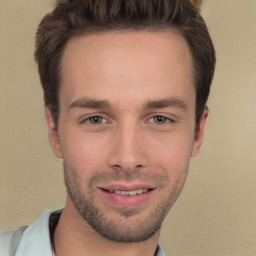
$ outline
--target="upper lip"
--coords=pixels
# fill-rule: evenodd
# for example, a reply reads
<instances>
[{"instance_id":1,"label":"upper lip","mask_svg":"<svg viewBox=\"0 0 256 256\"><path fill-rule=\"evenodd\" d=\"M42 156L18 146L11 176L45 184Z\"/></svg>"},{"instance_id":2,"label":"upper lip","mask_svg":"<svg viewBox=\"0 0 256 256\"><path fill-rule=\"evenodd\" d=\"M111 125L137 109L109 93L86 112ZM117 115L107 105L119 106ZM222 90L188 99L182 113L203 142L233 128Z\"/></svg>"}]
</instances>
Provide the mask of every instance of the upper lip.
<instances>
[{"instance_id":1,"label":"upper lip","mask_svg":"<svg viewBox=\"0 0 256 256\"><path fill-rule=\"evenodd\" d=\"M132 191L142 189L146 189L151 190L156 188L148 184L143 183L131 184L126 184L118 183L116 184L112 184L108 186L100 187L102 189L112 191Z\"/></svg>"}]
</instances>

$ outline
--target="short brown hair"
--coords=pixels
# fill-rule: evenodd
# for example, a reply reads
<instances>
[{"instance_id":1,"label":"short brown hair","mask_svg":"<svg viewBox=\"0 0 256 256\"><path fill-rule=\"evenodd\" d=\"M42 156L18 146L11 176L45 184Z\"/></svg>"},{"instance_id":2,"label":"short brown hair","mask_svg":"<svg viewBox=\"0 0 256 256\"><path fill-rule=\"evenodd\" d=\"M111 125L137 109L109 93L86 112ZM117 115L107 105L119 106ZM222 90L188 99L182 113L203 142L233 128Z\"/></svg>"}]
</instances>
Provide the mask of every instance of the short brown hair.
<instances>
[{"instance_id":1,"label":"short brown hair","mask_svg":"<svg viewBox=\"0 0 256 256\"><path fill-rule=\"evenodd\" d=\"M130 29L137 30L152 30L157 31L169 29L179 32L185 39L189 47L193 60L195 77L196 99L196 126L197 128L206 105L215 68L215 52L214 47L205 23L199 12L199 10L192 6L189 0L69 0L67 4L57 4L55 10L44 17L39 26L36 37L36 45L35 58L37 62L41 81L44 93L45 106L49 106L56 125L58 124L59 106L58 94L61 82L61 64L63 52L68 41L73 37L89 33L93 33L105 31L124 30Z\"/></svg>"}]
</instances>

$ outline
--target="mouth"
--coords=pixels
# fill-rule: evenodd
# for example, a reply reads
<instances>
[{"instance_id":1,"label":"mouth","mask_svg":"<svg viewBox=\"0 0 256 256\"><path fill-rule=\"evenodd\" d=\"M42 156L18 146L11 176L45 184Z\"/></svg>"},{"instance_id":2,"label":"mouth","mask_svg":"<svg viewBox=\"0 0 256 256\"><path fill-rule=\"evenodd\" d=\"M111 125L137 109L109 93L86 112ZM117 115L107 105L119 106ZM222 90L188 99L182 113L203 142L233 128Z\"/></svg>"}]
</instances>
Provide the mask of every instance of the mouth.
<instances>
[{"instance_id":1,"label":"mouth","mask_svg":"<svg viewBox=\"0 0 256 256\"><path fill-rule=\"evenodd\" d=\"M106 188L100 188L101 194L105 203L119 207L137 207L150 203L151 199L155 193L156 188L152 188L143 186L124 186L116 185L118 186L114 186Z\"/></svg>"},{"instance_id":2,"label":"mouth","mask_svg":"<svg viewBox=\"0 0 256 256\"><path fill-rule=\"evenodd\" d=\"M140 195L148 192L154 189L139 189L127 191L128 190L114 190L102 189L106 192L118 194L125 196L131 196Z\"/></svg>"}]
</instances>

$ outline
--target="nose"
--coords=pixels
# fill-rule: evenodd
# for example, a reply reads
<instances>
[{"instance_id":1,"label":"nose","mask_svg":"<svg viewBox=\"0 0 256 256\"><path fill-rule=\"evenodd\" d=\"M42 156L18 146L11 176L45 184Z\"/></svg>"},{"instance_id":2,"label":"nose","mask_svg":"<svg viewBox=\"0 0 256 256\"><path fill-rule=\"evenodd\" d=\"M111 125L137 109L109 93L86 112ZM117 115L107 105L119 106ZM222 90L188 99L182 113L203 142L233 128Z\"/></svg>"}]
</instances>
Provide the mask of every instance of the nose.
<instances>
[{"instance_id":1,"label":"nose","mask_svg":"<svg viewBox=\"0 0 256 256\"><path fill-rule=\"evenodd\" d=\"M114 169L121 171L129 172L140 169L147 166L149 160L146 146L145 139L142 128L137 125L131 125L123 125L116 130L113 134L111 144L109 148L109 152L107 161L109 166Z\"/></svg>"}]
</instances>

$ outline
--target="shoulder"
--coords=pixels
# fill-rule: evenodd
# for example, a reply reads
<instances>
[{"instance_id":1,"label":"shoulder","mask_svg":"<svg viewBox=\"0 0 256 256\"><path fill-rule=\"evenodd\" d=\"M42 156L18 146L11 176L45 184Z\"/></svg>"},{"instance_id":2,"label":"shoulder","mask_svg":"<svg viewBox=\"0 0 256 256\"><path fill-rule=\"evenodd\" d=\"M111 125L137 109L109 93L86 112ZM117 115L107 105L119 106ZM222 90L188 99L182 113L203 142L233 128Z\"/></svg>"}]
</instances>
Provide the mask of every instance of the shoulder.
<instances>
[{"instance_id":1,"label":"shoulder","mask_svg":"<svg viewBox=\"0 0 256 256\"><path fill-rule=\"evenodd\" d=\"M14 230L0 231L0 255L3 256L15 256L13 255L20 256L31 256L38 255L43 256L52 255L51 250L51 246L49 226L49 221L50 215L55 211L48 211L43 213L41 217L34 223L28 226L24 226Z\"/></svg>"},{"instance_id":2,"label":"shoulder","mask_svg":"<svg viewBox=\"0 0 256 256\"><path fill-rule=\"evenodd\" d=\"M15 252L18 244L24 231L27 227L26 225L15 230L12 230L0 231L0 248L1 256L5 256L14 255Z\"/></svg>"}]
</instances>

